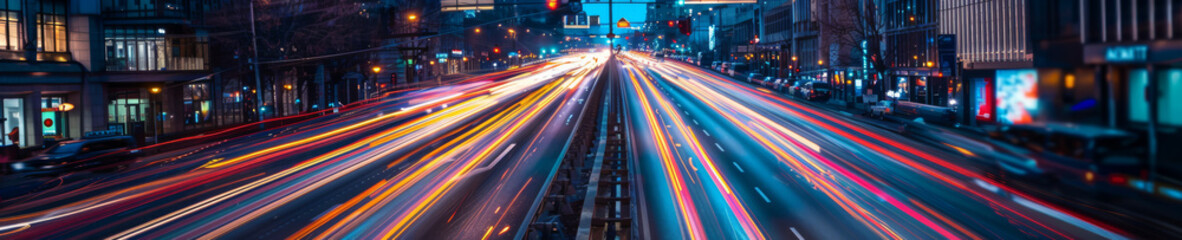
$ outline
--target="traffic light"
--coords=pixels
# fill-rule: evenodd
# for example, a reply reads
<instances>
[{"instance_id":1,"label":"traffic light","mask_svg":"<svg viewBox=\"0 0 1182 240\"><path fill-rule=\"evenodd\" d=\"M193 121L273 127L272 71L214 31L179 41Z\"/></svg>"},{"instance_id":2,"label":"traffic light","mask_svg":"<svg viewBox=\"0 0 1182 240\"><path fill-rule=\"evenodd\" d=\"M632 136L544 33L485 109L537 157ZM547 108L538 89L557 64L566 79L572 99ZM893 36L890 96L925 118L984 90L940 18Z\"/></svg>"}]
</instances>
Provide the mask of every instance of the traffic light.
<instances>
[{"instance_id":1,"label":"traffic light","mask_svg":"<svg viewBox=\"0 0 1182 240\"><path fill-rule=\"evenodd\" d=\"M499 54L501 51L499 47L494 47L493 50L493 52Z\"/></svg>"},{"instance_id":2,"label":"traffic light","mask_svg":"<svg viewBox=\"0 0 1182 240\"><path fill-rule=\"evenodd\" d=\"M546 0L546 6L549 10L554 11L562 9L561 13L572 14L576 14L583 11L579 0Z\"/></svg>"},{"instance_id":3,"label":"traffic light","mask_svg":"<svg viewBox=\"0 0 1182 240\"><path fill-rule=\"evenodd\" d=\"M692 31L692 23L690 18L686 18L678 21L679 32L687 36L691 35Z\"/></svg>"}]
</instances>

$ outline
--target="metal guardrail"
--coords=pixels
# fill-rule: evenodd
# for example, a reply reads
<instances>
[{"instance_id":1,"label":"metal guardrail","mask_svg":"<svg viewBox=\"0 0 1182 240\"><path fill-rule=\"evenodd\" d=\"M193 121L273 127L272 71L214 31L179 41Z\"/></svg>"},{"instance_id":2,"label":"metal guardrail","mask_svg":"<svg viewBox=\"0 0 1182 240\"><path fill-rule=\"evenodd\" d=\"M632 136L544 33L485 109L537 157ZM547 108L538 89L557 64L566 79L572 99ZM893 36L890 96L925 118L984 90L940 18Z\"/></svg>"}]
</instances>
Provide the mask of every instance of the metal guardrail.
<instances>
[{"instance_id":1,"label":"metal guardrail","mask_svg":"<svg viewBox=\"0 0 1182 240\"><path fill-rule=\"evenodd\" d=\"M575 123L575 127L562 150L565 154L559 159L560 163L555 165L543 186L541 191L536 197L521 226L529 226L520 228L515 239L573 239L574 235L570 231L578 228L580 212L575 207L580 206L585 196L581 194L587 186L587 176L590 176L591 164L588 156L594 146L593 137L600 132L598 126L599 121L593 121L600 118L607 109L603 107L603 96L607 81L603 79L606 74L602 74L592 88L592 92L587 99L588 106L582 109Z\"/></svg>"}]
</instances>

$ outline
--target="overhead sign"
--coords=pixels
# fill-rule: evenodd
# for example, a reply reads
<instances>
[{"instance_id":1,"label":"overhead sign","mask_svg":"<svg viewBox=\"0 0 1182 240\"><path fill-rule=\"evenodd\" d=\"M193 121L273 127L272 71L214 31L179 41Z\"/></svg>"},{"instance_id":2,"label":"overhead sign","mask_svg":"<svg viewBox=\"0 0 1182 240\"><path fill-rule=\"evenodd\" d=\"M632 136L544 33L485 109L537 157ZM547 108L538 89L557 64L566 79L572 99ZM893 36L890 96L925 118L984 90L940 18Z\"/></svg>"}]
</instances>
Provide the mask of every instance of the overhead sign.
<instances>
[{"instance_id":1,"label":"overhead sign","mask_svg":"<svg viewBox=\"0 0 1182 240\"><path fill-rule=\"evenodd\" d=\"M436 56L436 58L443 59L448 58L448 53L437 53Z\"/></svg>"},{"instance_id":2,"label":"overhead sign","mask_svg":"<svg viewBox=\"0 0 1182 240\"><path fill-rule=\"evenodd\" d=\"M459 49L453 49L452 51L451 49L451 54L455 56L461 56L463 55L463 51Z\"/></svg>"}]
</instances>

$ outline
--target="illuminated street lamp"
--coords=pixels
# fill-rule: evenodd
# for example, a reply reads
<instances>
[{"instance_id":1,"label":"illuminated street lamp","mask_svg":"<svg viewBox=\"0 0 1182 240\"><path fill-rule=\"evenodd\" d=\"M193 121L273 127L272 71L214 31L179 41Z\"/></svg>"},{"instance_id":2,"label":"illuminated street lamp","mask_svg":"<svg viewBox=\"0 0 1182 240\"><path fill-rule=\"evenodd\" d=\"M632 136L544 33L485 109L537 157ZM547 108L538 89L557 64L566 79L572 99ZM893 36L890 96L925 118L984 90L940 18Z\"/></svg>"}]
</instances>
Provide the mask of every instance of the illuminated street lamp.
<instances>
[{"instance_id":1,"label":"illuminated street lamp","mask_svg":"<svg viewBox=\"0 0 1182 240\"><path fill-rule=\"evenodd\" d=\"M407 16L408 20L409 20L413 21L417 19L417 15L413 14L411 14Z\"/></svg>"},{"instance_id":2,"label":"illuminated street lamp","mask_svg":"<svg viewBox=\"0 0 1182 240\"><path fill-rule=\"evenodd\" d=\"M154 87L150 89L150 91L153 95L154 94L160 93L161 89L157 87Z\"/></svg>"},{"instance_id":3,"label":"illuminated street lamp","mask_svg":"<svg viewBox=\"0 0 1182 240\"><path fill-rule=\"evenodd\" d=\"M380 66L375 66L371 68L374 73L380 73L382 69L381 68Z\"/></svg>"}]
</instances>

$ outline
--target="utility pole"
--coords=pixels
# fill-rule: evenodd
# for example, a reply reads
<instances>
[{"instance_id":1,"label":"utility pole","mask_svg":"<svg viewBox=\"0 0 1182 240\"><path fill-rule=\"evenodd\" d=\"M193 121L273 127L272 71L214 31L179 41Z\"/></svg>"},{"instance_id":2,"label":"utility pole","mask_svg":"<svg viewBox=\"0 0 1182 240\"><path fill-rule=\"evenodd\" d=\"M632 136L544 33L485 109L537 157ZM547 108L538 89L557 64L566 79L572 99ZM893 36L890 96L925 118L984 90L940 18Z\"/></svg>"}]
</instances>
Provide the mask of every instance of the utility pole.
<instances>
[{"instance_id":1,"label":"utility pole","mask_svg":"<svg viewBox=\"0 0 1182 240\"><path fill-rule=\"evenodd\" d=\"M255 82L256 84L254 89L257 93L255 94L257 114L260 124L260 128L265 129L264 125L262 123L264 119L262 96L263 92L261 86L261 79L259 69L259 63L256 26L254 12L254 0L251 0L249 7L250 9L251 35L252 41L253 57L252 62L254 70Z\"/></svg>"}]
</instances>

